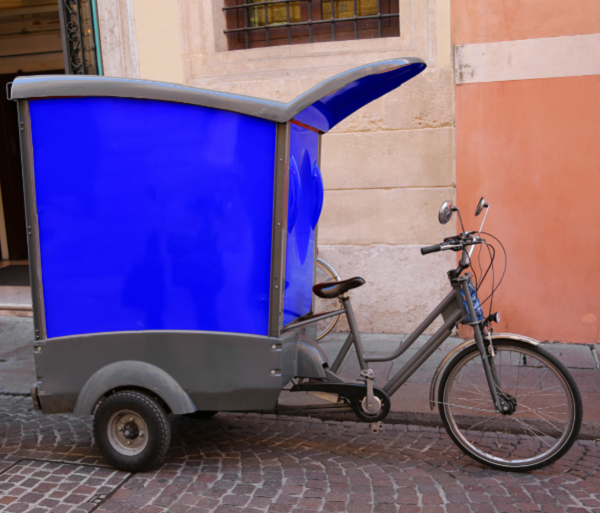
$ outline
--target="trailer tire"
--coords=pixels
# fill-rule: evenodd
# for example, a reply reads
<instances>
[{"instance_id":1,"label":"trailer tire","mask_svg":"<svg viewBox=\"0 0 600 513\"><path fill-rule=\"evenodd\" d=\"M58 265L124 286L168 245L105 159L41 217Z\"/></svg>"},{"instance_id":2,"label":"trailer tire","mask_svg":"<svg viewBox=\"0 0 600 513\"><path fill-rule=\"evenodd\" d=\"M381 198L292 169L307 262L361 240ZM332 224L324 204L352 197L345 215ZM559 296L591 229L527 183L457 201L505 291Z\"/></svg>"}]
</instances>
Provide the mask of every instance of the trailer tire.
<instances>
[{"instance_id":1,"label":"trailer tire","mask_svg":"<svg viewBox=\"0 0 600 513\"><path fill-rule=\"evenodd\" d=\"M121 391L113 394L103 401L96 409L93 426L94 438L103 456L111 465L120 470L128 472L139 472L150 469L160 463L164 457L169 447L171 435L170 425L164 410L157 401L142 393L135 391Z\"/></svg>"}]
</instances>

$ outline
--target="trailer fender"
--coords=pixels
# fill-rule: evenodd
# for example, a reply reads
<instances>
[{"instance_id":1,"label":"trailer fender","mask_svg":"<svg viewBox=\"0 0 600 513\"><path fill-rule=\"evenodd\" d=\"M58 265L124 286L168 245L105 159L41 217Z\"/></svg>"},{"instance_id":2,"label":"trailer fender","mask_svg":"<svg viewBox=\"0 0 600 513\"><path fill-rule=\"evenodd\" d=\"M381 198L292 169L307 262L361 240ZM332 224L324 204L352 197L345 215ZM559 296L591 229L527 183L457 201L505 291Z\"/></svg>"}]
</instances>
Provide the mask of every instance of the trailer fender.
<instances>
[{"instance_id":1,"label":"trailer fender","mask_svg":"<svg viewBox=\"0 0 600 513\"><path fill-rule=\"evenodd\" d=\"M178 414L192 413L196 411L195 405L187 394L171 376L161 369L151 364L139 361L120 361L108 365L95 372L86 383L79 394L73 413L77 415L92 415L98 402L104 395L112 390L129 386L145 389L154 393L164 401L173 413Z\"/></svg>"},{"instance_id":2,"label":"trailer fender","mask_svg":"<svg viewBox=\"0 0 600 513\"><path fill-rule=\"evenodd\" d=\"M431 411L432 409L433 411L437 402L435 399L435 391L438 378L446 364L448 362L457 354L465 348L475 344L475 339L470 339L461 344L451 351L441 362L437 368L431 381L429 399ZM532 338L520 335L503 333L494 333L492 336L492 340L506 339L511 340L515 340L536 346L540 343Z\"/></svg>"}]
</instances>

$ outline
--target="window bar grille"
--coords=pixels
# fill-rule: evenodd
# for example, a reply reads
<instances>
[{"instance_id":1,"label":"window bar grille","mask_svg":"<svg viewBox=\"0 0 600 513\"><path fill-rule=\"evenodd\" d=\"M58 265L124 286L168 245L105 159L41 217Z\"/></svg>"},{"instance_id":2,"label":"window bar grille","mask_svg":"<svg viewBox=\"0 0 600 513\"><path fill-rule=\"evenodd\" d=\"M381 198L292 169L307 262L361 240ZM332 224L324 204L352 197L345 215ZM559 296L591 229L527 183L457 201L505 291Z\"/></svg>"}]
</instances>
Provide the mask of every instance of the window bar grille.
<instances>
[{"instance_id":1,"label":"window bar grille","mask_svg":"<svg viewBox=\"0 0 600 513\"><path fill-rule=\"evenodd\" d=\"M265 34L266 46L269 47L269 27L268 6L268 2L265 2L264 8L265 10Z\"/></svg>"},{"instance_id":2,"label":"window bar grille","mask_svg":"<svg viewBox=\"0 0 600 513\"><path fill-rule=\"evenodd\" d=\"M291 22L288 14L286 23L278 24L276 28L285 27L290 31L292 27L299 26L309 26L309 40L313 43L313 26L323 24L331 24L332 28L332 40L335 41L335 23L339 21L353 21L357 25L358 21L363 20L377 20L379 37L382 37L382 19L399 18L399 13L381 14L381 0L377 0L377 14L361 16L358 15L357 0L353 0L354 4L354 16L345 18L336 18L334 10L335 9L334 2L330 0L331 10L331 17L326 19L312 20L312 9L311 0L270 0L259 2L248 3L249 0L243 0L243 5L223 7L223 11L243 9L244 13L244 27L224 30L224 34L233 34L241 32L245 32L246 48L249 48L249 32L264 30L266 35L266 45L269 46L269 28L268 5L272 5L285 3L288 10L290 2L306 2L308 5L308 21ZM251 27L248 22L248 9L256 8L260 8L262 5L265 10L265 23L262 25ZM355 28L355 38L357 38L357 32Z\"/></svg>"},{"instance_id":3,"label":"window bar grille","mask_svg":"<svg viewBox=\"0 0 600 513\"><path fill-rule=\"evenodd\" d=\"M358 21L356 20L357 14L358 16L357 9L357 1L359 0L354 0L353 4L354 10L354 19L355 17L354 24L354 35L355 39L358 39Z\"/></svg>"},{"instance_id":4,"label":"window bar grille","mask_svg":"<svg viewBox=\"0 0 600 513\"><path fill-rule=\"evenodd\" d=\"M286 3L286 21L288 25L287 28L287 40L288 44L291 44L291 27L289 26L290 22L290 12L289 3Z\"/></svg>"},{"instance_id":5,"label":"window bar grille","mask_svg":"<svg viewBox=\"0 0 600 513\"><path fill-rule=\"evenodd\" d=\"M309 0L308 5L308 10L309 30L309 42L312 43L313 41L312 21L312 4Z\"/></svg>"},{"instance_id":6,"label":"window bar grille","mask_svg":"<svg viewBox=\"0 0 600 513\"><path fill-rule=\"evenodd\" d=\"M377 19L378 15L368 15L366 16L349 17L341 19L336 18L335 22L344 21L364 20ZM263 26L233 29L224 30L223 33L232 33L241 32L245 30L250 31L264 30L267 27ZM277 25L277 28L291 26L289 27L302 26L306 26L310 24L307 22L292 22L288 23L282 23ZM331 17L324 20L313 20L311 24L316 25L326 23L331 23ZM398 17L397 13L392 14L382 14L380 19Z\"/></svg>"},{"instance_id":7,"label":"window bar grille","mask_svg":"<svg viewBox=\"0 0 600 513\"><path fill-rule=\"evenodd\" d=\"M244 18L244 28L246 29L249 27L248 20L248 8L246 7L247 8L243 8ZM244 32L245 36L245 48L248 49L249 47L249 32L250 31L246 30ZM247 0L244 0L244 5L247 5Z\"/></svg>"},{"instance_id":8,"label":"window bar grille","mask_svg":"<svg viewBox=\"0 0 600 513\"><path fill-rule=\"evenodd\" d=\"M335 18L336 22L342 21L367 20L377 19L378 15L367 15L365 16L350 17L341 19ZM264 30L267 27L263 26L233 29L229 29L222 31L225 33L232 33L241 32L245 30L250 31ZM291 26L289 27L301 26L305 26L309 25L309 22L292 22L288 23L282 23L277 25L277 28ZM311 24L316 25L326 23L331 23L331 17L324 20L313 20ZM393 14L383 14L379 17L382 19L398 17L398 12Z\"/></svg>"},{"instance_id":9,"label":"window bar grille","mask_svg":"<svg viewBox=\"0 0 600 513\"><path fill-rule=\"evenodd\" d=\"M333 41L335 41L335 23L334 18L335 20L335 14L334 10L335 8L334 4L334 0L330 0L331 20L332 42Z\"/></svg>"}]
</instances>

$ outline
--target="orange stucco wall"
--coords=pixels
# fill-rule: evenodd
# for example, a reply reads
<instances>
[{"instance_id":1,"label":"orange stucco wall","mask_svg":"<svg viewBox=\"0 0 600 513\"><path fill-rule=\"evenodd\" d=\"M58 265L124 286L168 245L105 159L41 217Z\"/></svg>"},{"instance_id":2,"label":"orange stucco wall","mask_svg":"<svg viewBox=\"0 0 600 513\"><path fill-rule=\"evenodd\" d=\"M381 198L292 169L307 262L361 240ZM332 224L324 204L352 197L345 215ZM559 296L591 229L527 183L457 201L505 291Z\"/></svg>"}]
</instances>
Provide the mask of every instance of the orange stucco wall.
<instances>
[{"instance_id":1,"label":"orange stucco wall","mask_svg":"<svg viewBox=\"0 0 600 513\"><path fill-rule=\"evenodd\" d=\"M600 33L600 0L452 0L451 6L452 40L453 44L467 44L550 37Z\"/></svg>"},{"instance_id":2,"label":"orange stucco wall","mask_svg":"<svg viewBox=\"0 0 600 513\"><path fill-rule=\"evenodd\" d=\"M485 229L501 239L508 253L508 268L505 282L497 292L494 307L502 313L501 331L521 333L542 340L590 343L600 341L600 168L600 76L595 76L572 77L459 85L456 89L456 126L457 202L469 227L479 225L472 217L477 201L483 194L491 205Z\"/></svg>"}]
</instances>

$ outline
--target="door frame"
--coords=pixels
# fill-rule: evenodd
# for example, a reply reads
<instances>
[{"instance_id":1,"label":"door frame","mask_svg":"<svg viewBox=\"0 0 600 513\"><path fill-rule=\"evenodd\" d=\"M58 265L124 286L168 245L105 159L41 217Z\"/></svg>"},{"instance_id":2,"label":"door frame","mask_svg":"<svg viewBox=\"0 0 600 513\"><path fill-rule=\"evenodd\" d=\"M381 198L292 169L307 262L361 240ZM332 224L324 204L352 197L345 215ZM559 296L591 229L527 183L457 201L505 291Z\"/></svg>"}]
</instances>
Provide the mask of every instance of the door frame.
<instances>
[{"instance_id":1,"label":"door frame","mask_svg":"<svg viewBox=\"0 0 600 513\"><path fill-rule=\"evenodd\" d=\"M0 261L4 261L9 260L9 250L5 219L4 213L4 209L2 197L2 193L1 182L0 183Z\"/></svg>"}]
</instances>

